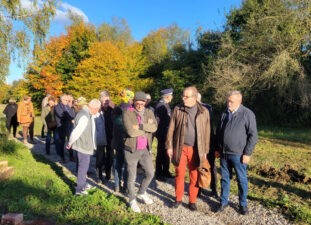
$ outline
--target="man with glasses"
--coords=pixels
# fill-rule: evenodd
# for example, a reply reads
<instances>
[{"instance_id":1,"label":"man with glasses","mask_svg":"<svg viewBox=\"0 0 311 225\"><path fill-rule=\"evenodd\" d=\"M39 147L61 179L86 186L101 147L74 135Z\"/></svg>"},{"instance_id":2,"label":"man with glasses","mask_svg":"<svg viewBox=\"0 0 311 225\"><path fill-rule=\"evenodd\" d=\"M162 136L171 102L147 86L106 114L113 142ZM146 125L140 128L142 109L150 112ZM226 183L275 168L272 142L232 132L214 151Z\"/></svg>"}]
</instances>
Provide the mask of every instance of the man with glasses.
<instances>
[{"instance_id":1,"label":"man with glasses","mask_svg":"<svg viewBox=\"0 0 311 225\"><path fill-rule=\"evenodd\" d=\"M134 96L134 101L133 105L123 112L123 121L126 137L124 145L125 160L127 165L128 179L127 183L129 200L130 206L133 211L138 213L141 212L136 200L135 191L135 185L138 162L142 167L145 174L139 189L137 197L141 198L145 204L152 204L153 200L147 195L146 191L154 175L152 156L151 149L152 151L152 135L157 129L157 122L152 111L144 107L147 99L145 92L136 92Z\"/></svg>"},{"instance_id":2,"label":"man with glasses","mask_svg":"<svg viewBox=\"0 0 311 225\"><path fill-rule=\"evenodd\" d=\"M246 107L242 105L242 95L240 91L232 91L228 93L227 102L227 109L222 113L220 121L217 127L216 136L217 134L217 142L215 156L220 158L221 184L221 192L220 203L217 212L222 212L228 206L228 202L230 186L230 177L232 169L234 168L237 177L239 201L239 212L243 215L248 215L249 211L247 205L247 198L248 186L247 173L246 169L252 153L258 140L256 121L254 113Z\"/></svg>"},{"instance_id":3,"label":"man with glasses","mask_svg":"<svg viewBox=\"0 0 311 225\"><path fill-rule=\"evenodd\" d=\"M210 116L208 110L197 101L198 90L194 87L189 87L184 89L182 97L183 104L175 107L173 112L168 130L166 142L167 155L171 158L176 170L175 181L175 190L176 200L173 205L173 208L177 208L181 205L184 192L184 179L187 165L188 165L190 182L189 187L189 209L193 211L197 211L196 200L199 189L197 185L198 173L198 168L202 166L203 160L209 152L210 140Z\"/></svg>"}]
</instances>

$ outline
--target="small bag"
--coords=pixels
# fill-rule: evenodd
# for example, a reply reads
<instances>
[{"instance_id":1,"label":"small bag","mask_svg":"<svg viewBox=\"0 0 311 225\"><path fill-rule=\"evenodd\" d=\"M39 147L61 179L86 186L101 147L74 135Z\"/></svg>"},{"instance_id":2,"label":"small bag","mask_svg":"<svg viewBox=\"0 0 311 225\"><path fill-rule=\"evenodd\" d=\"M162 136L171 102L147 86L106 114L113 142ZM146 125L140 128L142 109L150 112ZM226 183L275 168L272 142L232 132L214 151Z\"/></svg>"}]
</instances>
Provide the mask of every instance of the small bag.
<instances>
[{"instance_id":1,"label":"small bag","mask_svg":"<svg viewBox=\"0 0 311 225\"><path fill-rule=\"evenodd\" d=\"M203 164L201 168L199 168L198 186L201 188L208 188L210 186L211 180L211 167L208 160L206 159L204 159L202 164Z\"/></svg>"},{"instance_id":2,"label":"small bag","mask_svg":"<svg viewBox=\"0 0 311 225\"><path fill-rule=\"evenodd\" d=\"M57 124L56 125L56 121L52 121L47 123L47 127L50 129L52 129L56 128Z\"/></svg>"}]
</instances>

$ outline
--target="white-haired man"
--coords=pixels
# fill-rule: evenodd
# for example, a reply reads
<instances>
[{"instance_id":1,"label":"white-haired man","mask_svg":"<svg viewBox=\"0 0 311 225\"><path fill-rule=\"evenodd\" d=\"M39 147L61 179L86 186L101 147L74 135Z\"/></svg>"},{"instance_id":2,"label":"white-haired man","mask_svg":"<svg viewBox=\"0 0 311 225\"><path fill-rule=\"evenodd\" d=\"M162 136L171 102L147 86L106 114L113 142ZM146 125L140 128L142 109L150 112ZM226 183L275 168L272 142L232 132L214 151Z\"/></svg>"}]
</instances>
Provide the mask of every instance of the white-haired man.
<instances>
[{"instance_id":1,"label":"white-haired man","mask_svg":"<svg viewBox=\"0 0 311 225\"><path fill-rule=\"evenodd\" d=\"M94 149L96 149L95 132L95 125L94 121L93 116L97 114L101 106L100 100L94 99L88 104L88 107L85 107L76 115L74 125L74 129L71 134L68 146L67 144L67 149L73 148L77 152L78 160L78 170L76 191L76 195L88 194L87 190L92 187L86 183L86 179L87 173L89 166L90 161L90 157L93 153Z\"/></svg>"},{"instance_id":2,"label":"white-haired man","mask_svg":"<svg viewBox=\"0 0 311 225\"><path fill-rule=\"evenodd\" d=\"M249 109L242 105L242 94L238 91L232 91L228 93L227 104L227 109L222 114L218 125L216 134L217 136L217 142L215 155L220 158L221 184L221 189L220 204L216 212L221 212L228 206L228 202L230 186L230 176L232 168L235 170L238 184L239 206L239 210L242 215L246 215L249 214L247 203L248 182L247 177L247 164L250 160L250 156L252 153L258 140L257 133L256 119L254 113Z\"/></svg>"}]
</instances>

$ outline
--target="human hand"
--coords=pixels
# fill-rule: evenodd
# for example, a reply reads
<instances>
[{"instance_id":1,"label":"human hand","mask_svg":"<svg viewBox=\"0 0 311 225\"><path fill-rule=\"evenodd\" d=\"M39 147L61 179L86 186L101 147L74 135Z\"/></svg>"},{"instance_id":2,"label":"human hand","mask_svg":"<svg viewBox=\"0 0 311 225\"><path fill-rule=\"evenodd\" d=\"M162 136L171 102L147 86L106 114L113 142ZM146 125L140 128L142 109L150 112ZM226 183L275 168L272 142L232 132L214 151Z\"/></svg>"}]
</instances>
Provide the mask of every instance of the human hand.
<instances>
[{"instance_id":1,"label":"human hand","mask_svg":"<svg viewBox=\"0 0 311 225\"><path fill-rule=\"evenodd\" d=\"M220 154L219 151L215 151L215 158L220 158Z\"/></svg>"},{"instance_id":2,"label":"human hand","mask_svg":"<svg viewBox=\"0 0 311 225\"><path fill-rule=\"evenodd\" d=\"M173 149L167 149L167 154L170 159L172 158L173 154Z\"/></svg>"},{"instance_id":3,"label":"human hand","mask_svg":"<svg viewBox=\"0 0 311 225\"><path fill-rule=\"evenodd\" d=\"M242 158L242 163L244 164L248 164L250 160L251 157L247 155L243 155Z\"/></svg>"},{"instance_id":4,"label":"human hand","mask_svg":"<svg viewBox=\"0 0 311 225\"><path fill-rule=\"evenodd\" d=\"M148 124L152 124L153 123L153 119L149 118L148 120Z\"/></svg>"},{"instance_id":5,"label":"human hand","mask_svg":"<svg viewBox=\"0 0 311 225\"><path fill-rule=\"evenodd\" d=\"M67 144L69 145L66 146L66 149L69 149L67 150L71 149L72 145Z\"/></svg>"},{"instance_id":6,"label":"human hand","mask_svg":"<svg viewBox=\"0 0 311 225\"><path fill-rule=\"evenodd\" d=\"M133 125L133 129L139 130L139 125Z\"/></svg>"},{"instance_id":7,"label":"human hand","mask_svg":"<svg viewBox=\"0 0 311 225\"><path fill-rule=\"evenodd\" d=\"M113 109L115 106L115 104L110 100L108 100L108 106L109 106Z\"/></svg>"}]
</instances>

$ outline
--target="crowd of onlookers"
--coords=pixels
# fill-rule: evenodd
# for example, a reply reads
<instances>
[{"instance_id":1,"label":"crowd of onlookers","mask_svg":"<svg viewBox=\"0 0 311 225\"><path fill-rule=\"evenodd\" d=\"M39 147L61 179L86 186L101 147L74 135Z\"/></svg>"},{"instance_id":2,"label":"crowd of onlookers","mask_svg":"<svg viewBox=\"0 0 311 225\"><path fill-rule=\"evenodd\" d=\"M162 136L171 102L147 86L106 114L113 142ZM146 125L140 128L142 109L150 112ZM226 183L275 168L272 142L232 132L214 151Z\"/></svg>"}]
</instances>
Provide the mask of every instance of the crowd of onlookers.
<instances>
[{"instance_id":1,"label":"crowd of onlookers","mask_svg":"<svg viewBox=\"0 0 311 225\"><path fill-rule=\"evenodd\" d=\"M169 104L173 98L173 89L166 89L161 91L161 98L153 108L150 104L151 96L143 92L134 92L125 88L120 94L122 102L116 106L110 98L110 93L104 90L99 93L99 99L94 99L88 102L84 97L74 99L72 95L64 94L59 99L48 94L42 101L41 119L43 123L41 136L46 136L46 154L50 154L50 145L55 142L55 149L62 163L66 163L65 151L69 150L69 160L77 163L77 178L76 195L88 194L87 190L93 187L86 183L87 172L90 164L90 156L96 154L96 174L97 182L105 184L111 179L111 173L114 173L115 191L127 193L131 209L135 212L141 212L136 198L141 198L144 203L152 205L153 201L146 191L155 174L156 180L163 182L171 178L175 178L175 192L176 198L172 207L176 209L180 207L183 198L186 167L189 172L189 209L196 211L196 199L201 190L198 185L199 173L204 161L208 161L211 168L211 196L218 197L215 159L220 157L221 185L220 203L217 211L221 213L228 205L228 201L231 177L234 168L237 177L239 192L239 199L240 213L244 215L248 214L247 201L247 182L246 168L253 150L257 142L257 132L255 116L251 110L242 105L242 94L238 91L232 91L228 94L227 103L227 108L222 114L215 134L214 130L211 105L201 102L201 96L195 87L189 87L184 89L181 103L172 110ZM30 95L26 95L18 105L12 98L4 111L7 118L7 127L9 134L13 126L13 136L16 137L16 128L18 124L23 127L23 138L25 143L35 144L33 137L34 119L35 115ZM143 171L144 176L137 194L135 192L135 181L138 167ZM155 173L153 167L152 146L155 136L157 140L157 152ZM169 171L171 161L175 168L175 176Z\"/></svg>"}]
</instances>

